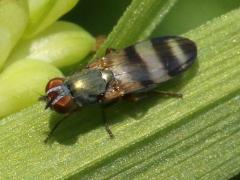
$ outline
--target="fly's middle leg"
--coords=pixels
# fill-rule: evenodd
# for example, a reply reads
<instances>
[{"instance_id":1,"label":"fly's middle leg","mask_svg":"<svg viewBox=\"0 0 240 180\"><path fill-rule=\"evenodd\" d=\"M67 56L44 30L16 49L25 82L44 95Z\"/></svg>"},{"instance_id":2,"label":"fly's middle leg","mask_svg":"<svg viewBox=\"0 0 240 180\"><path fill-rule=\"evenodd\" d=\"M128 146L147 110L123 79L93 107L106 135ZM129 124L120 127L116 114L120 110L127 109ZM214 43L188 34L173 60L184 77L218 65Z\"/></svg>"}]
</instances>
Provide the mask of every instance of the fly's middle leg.
<instances>
[{"instance_id":1,"label":"fly's middle leg","mask_svg":"<svg viewBox=\"0 0 240 180\"><path fill-rule=\"evenodd\" d=\"M106 117L105 108L101 108L102 115L102 119L104 123L105 129L109 135L111 137L109 138L114 138L114 136L109 126L109 122Z\"/></svg>"}]
</instances>

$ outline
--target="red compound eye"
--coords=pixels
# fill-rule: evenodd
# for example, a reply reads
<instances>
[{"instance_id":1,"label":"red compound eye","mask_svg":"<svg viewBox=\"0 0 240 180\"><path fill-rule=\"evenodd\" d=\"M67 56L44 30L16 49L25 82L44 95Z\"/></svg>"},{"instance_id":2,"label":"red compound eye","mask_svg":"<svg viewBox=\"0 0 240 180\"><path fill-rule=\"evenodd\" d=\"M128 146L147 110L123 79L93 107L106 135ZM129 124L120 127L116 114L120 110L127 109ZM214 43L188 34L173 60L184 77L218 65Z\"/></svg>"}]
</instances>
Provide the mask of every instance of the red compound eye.
<instances>
[{"instance_id":1,"label":"red compound eye","mask_svg":"<svg viewBox=\"0 0 240 180\"><path fill-rule=\"evenodd\" d=\"M64 82L64 78L54 78L50 80L46 86L45 90L46 92L50 89L55 87L58 86L62 85Z\"/></svg>"},{"instance_id":2,"label":"red compound eye","mask_svg":"<svg viewBox=\"0 0 240 180\"><path fill-rule=\"evenodd\" d=\"M51 79L46 86L45 91L46 93L50 90L58 86L60 86L64 83L64 79L62 78L53 78L55 79ZM59 94L58 91L51 91L53 92L49 92L47 96L50 101L56 99Z\"/></svg>"},{"instance_id":3,"label":"red compound eye","mask_svg":"<svg viewBox=\"0 0 240 180\"><path fill-rule=\"evenodd\" d=\"M57 103L56 103L51 107L57 112L62 113L66 113L70 111L72 109L73 109L74 104L73 101L72 97L70 96L64 96L64 97L60 99Z\"/></svg>"},{"instance_id":4,"label":"red compound eye","mask_svg":"<svg viewBox=\"0 0 240 180\"><path fill-rule=\"evenodd\" d=\"M48 92L47 96L50 102L55 104L50 104L49 106L53 109L58 112L63 113L69 112L72 108L74 106L73 101L71 96L65 96L58 99L60 95L58 90L53 89L59 87L60 89L64 82L64 78L53 78L55 79L51 79L46 86L46 90L45 88L46 93ZM57 100L57 102L53 102L56 100ZM52 91L52 92L49 91L53 90Z\"/></svg>"}]
</instances>

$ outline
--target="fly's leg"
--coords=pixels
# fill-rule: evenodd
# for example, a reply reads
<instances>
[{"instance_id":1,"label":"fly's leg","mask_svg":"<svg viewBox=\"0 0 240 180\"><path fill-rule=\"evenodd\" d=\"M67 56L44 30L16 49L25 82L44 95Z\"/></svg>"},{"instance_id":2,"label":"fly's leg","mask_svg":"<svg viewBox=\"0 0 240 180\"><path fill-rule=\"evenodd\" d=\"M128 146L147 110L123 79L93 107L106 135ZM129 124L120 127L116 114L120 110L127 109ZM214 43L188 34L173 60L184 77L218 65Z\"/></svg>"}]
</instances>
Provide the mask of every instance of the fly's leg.
<instances>
[{"instance_id":1,"label":"fly's leg","mask_svg":"<svg viewBox=\"0 0 240 180\"><path fill-rule=\"evenodd\" d=\"M67 119L70 115L71 114L66 114L63 118L58 121L51 130L47 137L44 141L45 144L48 143L48 142L56 130L63 121Z\"/></svg>"},{"instance_id":2,"label":"fly's leg","mask_svg":"<svg viewBox=\"0 0 240 180\"><path fill-rule=\"evenodd\" d=\"M152 91L146 92L135 94L129 94L124 96L124 99L127 100L131 101L136 102L149 96L163 95L166 96L177 98L181 98L184 96L180 93L171 92L163 91L158 91L154 90Z\"/></svg>"},{"instance_id":3,"label":"fly's leg","mask_svg":"<svg viewBox=\"0 0 240 180\"><path fill-rule=\"evenodd\" d=\"M105 55L107 55L108 54L116 51L116 49L112 48L107 48L106 51Z\"/></svg>"},{"instance_id":4,"label":"fly's leg","mask_svg":"<svg viewBox=\"0 0 240 180\"><path fill-rule=\"evenodd\" d=\"M123 99L128 101L137 102L142 99L147 97L149 94L145 93L141 93L137 94L129 94L124 96Z\"/></svg>"},{"instance_id":5,"label":"fly's leg","mask_svg":"<svg viewBox=\"0 0 240 180\"><path fill-rule=\"evenodd\" d=\"M152 93L156 95L162 95L172 97L179 98L183 98L183 94L174 92L162 91L158 91L154 90L154 91L149 92Z\"/></svg>"},{"instance_id":6,"label":"fly's leg","mask_svg":"<svg viewBox=\"0 0 240 180\"><path fill-rule=\"evenodd\" d=\"M111 137L109 138L114 138L114 136L109 126L109 122L106 117L105 110L105 109L103 106L101 109L102 117L102 119L104 123L105 129L109 135Z\"/></svg>"},{"instance_id":7,"label":"fly's leg","mask_svg":"<svg viewBox=\"0 0 240 180\"><path fill-rule=\"evenodd\" d=\"M122 99L131 101L136 102L137 102L142 99L148 97L150 95L160 95L169 96L177 98L181 98L184 96L180 93L171 92L161 91L149 91L151 92L147 92L135 94L131 94L125 95ZM105 130L106 130L110 137L110 138L114 138L114 136L109 126L109 122L106 117L105 110L105 108L118 101L115 101L102 107L101 108L102 118L105 126Z\"/></svg>"},{"instance_id":8,"label":"fly's leg","mask_svg":"<svg viewBox=\"0 0 240 180\"><path fill-rule=\"evenodd\" d=\"M101 46L105 42L107 37L104 35L100 35L96 37L96 44L93 50L94 52L98 50ZM116 51L116 49L112 48L107 48L106 51L105 55L106 55L112 52Z\"/></svg>"},{"instance_id":9,"label":"fly's leg","mask_svg":"<svg viewBox=\"0 0 240 180\"><path fill-rule=\"evenodd\" d=\"M94 52L96 52L105 41L106 40L106 36L104 35L100 35L96 37L96 44L94 48L93 49Z\"/></svg>"},{"instance_id":10,"label":"fly's leg","mask_svg":"<svg viewBox=\"0 0 240 180\"><path fill-rule=\"evenodd\" d=\"M114 138L114 135L111 130L109 126L109 121L106 117L106 111L105 113L106 108L107 108L112 105L118 102L118 100L114 100L116 101L113 101L107 104L103 104L101 107L101 112L102 118L105 128L105 129L109 135L111 137L109 138Z\"/></svg>"},{"instance_id":11,"label":"fly's leg","mask_svg":"<svg viewBox=\"0 0 240 180\"><path fill-rule=\"evenodd\" d=\"M75 110L73 110L70 112L66 114L65 115L64 117L57 122L51 130L47 137L44 141L45 144L48 143L48 142L56 130L60 125L62 122L63 122L72 115L73 112L76 112L76 108Z\"/></svg>"}]
</instances>

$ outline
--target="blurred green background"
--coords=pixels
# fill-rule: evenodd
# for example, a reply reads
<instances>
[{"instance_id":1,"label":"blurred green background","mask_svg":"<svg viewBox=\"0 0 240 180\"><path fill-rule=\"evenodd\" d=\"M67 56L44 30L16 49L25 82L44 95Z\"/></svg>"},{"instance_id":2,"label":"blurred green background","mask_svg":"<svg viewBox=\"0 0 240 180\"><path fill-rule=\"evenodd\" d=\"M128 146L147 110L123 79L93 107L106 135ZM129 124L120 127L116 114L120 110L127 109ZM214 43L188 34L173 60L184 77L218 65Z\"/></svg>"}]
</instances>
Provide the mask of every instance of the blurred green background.
<instances>
[{"instance_id":1,"label":"blurred green background","mask_svg":"<svg viewBox=\"0 0 240 180\"><path fill-rule=\"evenodd\" d=\"M179 0L161 24L158 26L152 36L166 35L181 34L204 23L206 21L223 14L240 6L240 0ZM112 29L112 28L116 23L118 19L122 14L127 6L130 4L131 0L80 0L77 6L69 13L65 15L62 19L69 20L74 22L80 25L94 35L107 35Z\"/></svg>"}]
</instances>

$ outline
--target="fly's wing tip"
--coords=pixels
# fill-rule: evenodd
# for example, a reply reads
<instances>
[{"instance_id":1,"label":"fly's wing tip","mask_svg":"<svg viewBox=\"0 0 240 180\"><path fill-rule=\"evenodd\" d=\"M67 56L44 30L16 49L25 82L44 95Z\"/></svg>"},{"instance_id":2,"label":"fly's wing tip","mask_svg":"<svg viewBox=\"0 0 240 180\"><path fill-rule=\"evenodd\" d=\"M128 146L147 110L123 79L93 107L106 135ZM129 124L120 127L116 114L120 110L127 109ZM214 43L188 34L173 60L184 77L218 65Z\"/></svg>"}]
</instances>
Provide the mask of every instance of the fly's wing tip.
<instances>
[{"instance_id":1,"label":"fly's wing tip","mask_svg":"<svg viewBox=\"0 0 240 180\"><path fill-rule=\"evenodd\" d=\"M186 38L187 41L185 47L187 52L185 53L189 53L189 59L193 61L197 58L198 51L197 44L192 40Z\"/></svg>"}]
</instances>

